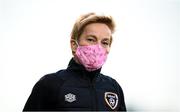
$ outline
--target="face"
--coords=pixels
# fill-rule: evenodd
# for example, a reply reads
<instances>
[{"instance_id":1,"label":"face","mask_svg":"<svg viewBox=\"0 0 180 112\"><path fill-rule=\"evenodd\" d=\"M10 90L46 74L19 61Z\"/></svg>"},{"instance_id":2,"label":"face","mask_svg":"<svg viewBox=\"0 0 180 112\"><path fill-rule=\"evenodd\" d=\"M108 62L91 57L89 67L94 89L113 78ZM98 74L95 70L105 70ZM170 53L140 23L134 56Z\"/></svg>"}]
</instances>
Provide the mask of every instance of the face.
<instances>
[{"instance_id":1,"label":"face","mask_svg":"<svg viewBox=\"0 0 180 112\"><path fill-rule=\"evenodd\" d=\"M106 48L106 50L108 54L110 50L110 46L111 42L110 43L111 35L111 31L107 25L102 23L94 23L90 24L85 27L83 32L79 38L78 43L81 46L85 46L98 44L102 46L105 50ZM71 41L71 45L72 49L73 50L75 51L77 47L77 44L73 41Z\"/></svg>"}]
</instances>

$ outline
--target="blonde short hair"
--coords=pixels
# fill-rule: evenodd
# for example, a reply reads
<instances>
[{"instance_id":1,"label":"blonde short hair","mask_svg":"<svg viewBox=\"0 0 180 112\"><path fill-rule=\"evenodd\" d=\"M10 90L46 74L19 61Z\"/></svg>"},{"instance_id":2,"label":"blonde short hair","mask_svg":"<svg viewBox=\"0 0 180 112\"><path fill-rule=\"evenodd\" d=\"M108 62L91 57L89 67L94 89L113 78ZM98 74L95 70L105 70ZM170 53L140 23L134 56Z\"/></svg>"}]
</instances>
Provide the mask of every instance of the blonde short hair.
<instances>
[{"instance_id":1,"label":"blonde short hair","mask_svg":"<svg viewBox=\"0 0 180 112\"><path fill-rule=\"evenodd\" d=\"M107 25L113 34L115 30L115 23L112 17L111 16L99 15L98 15L94 13L89 13L87 14L81 15L80 18L77 19L73 27L71 34L71 39L77 40L77 42L79 38L83 32L85 27L89 24L94 23L102 23ZM111 43L112 41L112 36L111 38Z\"/></svg>"}]
</instances>

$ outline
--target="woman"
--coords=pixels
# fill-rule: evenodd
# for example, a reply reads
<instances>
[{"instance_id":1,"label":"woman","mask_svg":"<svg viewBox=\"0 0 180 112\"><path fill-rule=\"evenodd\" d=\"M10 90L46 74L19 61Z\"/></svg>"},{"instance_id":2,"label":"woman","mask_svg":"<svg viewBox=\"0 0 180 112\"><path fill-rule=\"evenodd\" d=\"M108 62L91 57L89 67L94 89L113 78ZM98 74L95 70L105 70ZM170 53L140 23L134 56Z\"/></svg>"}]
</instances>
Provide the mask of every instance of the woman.
<instances>
[{"instance_id":1,"label":"woman","mask_svg":"<svg viewBox=\"0 0 180 112\"><path fill-rule=\"evenodd\" d=\"M24 111L39 111L37 110L45 111L49 110L50 111L55 111L59 110L68 111L88 111L92 110L111 111L126 111L126 107L125 105L123 92L121 88L117 82L113 79L100 73L101 68L106 60L109 53L112 41L112 33L113 35L115 25L113 20L111 16L98 15L94 13L90 13L83 15L75 22L71 35L71 40L70 40L73 57L70 61L68 66L66 70L61 70L55 73L46 75L39 80L34 87L30 96L24 108Z\"/></svg>"}]
</instances>

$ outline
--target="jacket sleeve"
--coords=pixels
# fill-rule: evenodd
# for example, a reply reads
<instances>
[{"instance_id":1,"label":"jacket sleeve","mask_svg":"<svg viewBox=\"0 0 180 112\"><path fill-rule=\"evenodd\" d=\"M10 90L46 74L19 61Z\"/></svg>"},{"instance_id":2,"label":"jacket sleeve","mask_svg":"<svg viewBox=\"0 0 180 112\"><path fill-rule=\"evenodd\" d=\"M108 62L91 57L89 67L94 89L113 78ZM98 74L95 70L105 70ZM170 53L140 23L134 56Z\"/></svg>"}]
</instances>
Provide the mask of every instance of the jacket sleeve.
<instances>
[{"instance_id":1,"label":"jacket sleeve","mask_svg":"<svg viewBox=\"0 0 180 112\"><path fill-rule=\"evenodd\" d=\"M126 112L126 107L125 102L124 95L123 91L121 87L115 79L114 81L116 86L117 92L118 90L119 102L119 107L118 111Z\"/></svg>"},{"instance_id":2,"label":"jacket sleeve","mask_svg":"<svg viewBox=\"0 0 180 112\"><path fill-rule=\"evenodd\" d=\"M48 77L50 76L45 76L43 77L37 82L33 88L33 89L24 107L23 111L40 111L51 110L53 109L55 105L57 100L56 100L58 92L57 93L57 88L58 86L56 82L55 84L56 80L51 80L53 79ZM55 79L57 79L56 77Z\"/></svg>"}]
</instances>

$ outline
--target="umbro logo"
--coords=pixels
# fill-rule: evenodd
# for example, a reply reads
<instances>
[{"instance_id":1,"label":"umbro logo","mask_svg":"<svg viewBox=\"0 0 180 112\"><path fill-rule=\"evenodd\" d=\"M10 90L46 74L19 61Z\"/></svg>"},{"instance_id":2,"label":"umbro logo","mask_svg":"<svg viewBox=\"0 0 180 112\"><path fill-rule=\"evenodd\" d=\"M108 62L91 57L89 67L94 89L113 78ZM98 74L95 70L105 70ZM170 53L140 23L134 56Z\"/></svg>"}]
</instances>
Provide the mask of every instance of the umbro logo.
<instances>
[{"instance_id":1,"label":"umbro logo","mask_svg":"<svg viewBox=\"0 0 180 112\"><path fill-rule=\"evenodd\" d=\"M70 102L70 103L76 101L76 95L72 94L73 93L69 93L65 95L65 101Z\"/></svg>"}]
</instances>

